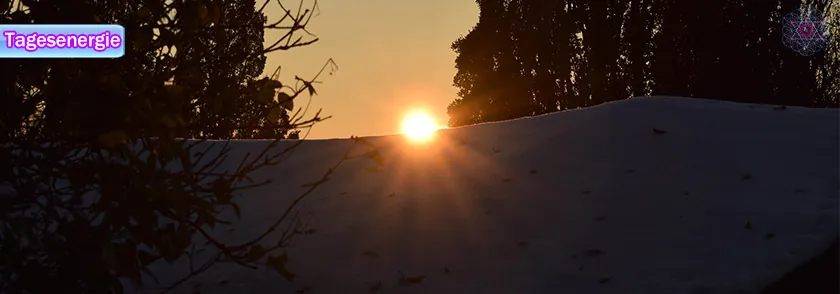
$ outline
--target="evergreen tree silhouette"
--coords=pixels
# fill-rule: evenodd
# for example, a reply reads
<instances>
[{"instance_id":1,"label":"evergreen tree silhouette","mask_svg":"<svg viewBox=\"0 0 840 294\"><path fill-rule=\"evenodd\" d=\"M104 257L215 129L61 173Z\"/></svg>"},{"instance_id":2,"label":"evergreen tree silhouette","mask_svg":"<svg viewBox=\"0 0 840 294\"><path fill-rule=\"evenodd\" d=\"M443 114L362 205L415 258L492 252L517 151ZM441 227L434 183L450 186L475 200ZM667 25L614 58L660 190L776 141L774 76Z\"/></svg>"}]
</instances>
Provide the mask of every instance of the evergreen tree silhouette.
<instances>
[{"instance_id":1,"label":"evergreen tree silhouette","mask_svg":"<svg viewBox=\"0 0 840 294\"><path fill-rule=\"evenodd\" d=\"M586 1L578 0L553 1L539 0L478 0L480 15L478 24L465 36L457 40L451 47L458 53L454 85L459 88L458 98L449 105L450 125L455 126L514 118L595 105L632 96L663 95L696 97L744 102L827 107L837 107L840 84L840 53L840 38L834 37L826 52L804 57L783 45L782 22L784 15L803 5L799 0L754 1L712 0L706 1L650 0ZM815 0L808 4L814 11L830 11L829 0Z\"/></svg>"}]
</instances>

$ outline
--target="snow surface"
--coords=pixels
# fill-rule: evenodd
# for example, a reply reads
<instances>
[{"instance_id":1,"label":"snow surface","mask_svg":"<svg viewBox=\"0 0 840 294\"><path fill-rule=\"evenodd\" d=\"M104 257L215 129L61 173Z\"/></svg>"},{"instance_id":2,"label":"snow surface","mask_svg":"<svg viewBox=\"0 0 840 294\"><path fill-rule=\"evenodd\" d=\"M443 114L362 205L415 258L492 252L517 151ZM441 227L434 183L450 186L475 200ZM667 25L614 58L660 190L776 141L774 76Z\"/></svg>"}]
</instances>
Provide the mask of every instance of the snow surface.
<instances>
[{"instance_id":1,"label":"snow surface","mask_svg":"<svg viewBox=\"0 0 840 294\"><path fill-rule=\"evenodd\" d=\"M302 204L300 212L311 212L314 234L296 237L289 251L289 268L299 276L292 285L270 269L251 270L235 265L221 264L178 289L176 293L292 293L306 287L309 293L370 293L373 286L381 282L380 293L756 293L800 264L826 250L838 237L838 196L840 192L840 117L837 110L757 105L674 97L651 97L623 100L594 107L529 118L439 131L432 143L414 144L399 135L367 138L383 152L386 167L380 172L366 171L372 161L363 159L350 160ZM283 212L292 198L306 190L299 185L318 179L353 144L350 139L305 141L285 164L258 172L257 178L271 178L274 182L239 197L244 216L233 231L221 227L215 234L234 242L261 232ZM173 266L153 265L161 282L172 281L185 272L183 263ZM232 142L235 152L258 151L265 141ZM427 276L420 284L400 285L400 275ZM659 135L653 128L667 132Z\"/></svg>"}]
</instances>

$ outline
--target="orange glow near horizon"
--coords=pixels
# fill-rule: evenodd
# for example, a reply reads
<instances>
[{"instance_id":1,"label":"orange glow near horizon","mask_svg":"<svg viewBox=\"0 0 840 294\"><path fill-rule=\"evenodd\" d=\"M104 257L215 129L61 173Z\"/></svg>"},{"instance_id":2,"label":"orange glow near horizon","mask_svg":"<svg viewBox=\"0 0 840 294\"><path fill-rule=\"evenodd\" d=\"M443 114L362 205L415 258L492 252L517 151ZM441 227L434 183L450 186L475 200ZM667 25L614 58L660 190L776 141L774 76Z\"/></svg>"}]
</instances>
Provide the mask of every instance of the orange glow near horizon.
<instances>
[{"instance_id":1,"label":"orange glow near horizon","mask_svg":"<svg viewBox=\"0 0 840 294\"><path fill-rule=\"evenodd\" d=\"M402 122L402 127L401 129L403 134L413 141L418 142L423 142L427 141L433 137L436 131L440 128L431 115L423 111L414 111L405 116Z\"/></svg>"},{"instance_id":2,"label":"orange glow near horizon","mask_svg":"<svg viewBox=\"0 0 840 294\"><path fill-rule=\"evenodd\" d=\"M317 1L317 11L309 11L313 16L306 28L307 32L298 32L291 39L302 37L301 42L318 39L313 45L268 53L263 76L270 76L281 67L278 78L281 82L294 85L296 76L308 80L314 77L329 58L339 66L332 76L328 67L318 78L317 95L312 98L305 119L309 119L318 110L322 110L321 117L332 117L316 124L306 138L312 139L346 138L350 136L382 136L401 133L400 125L406 111L422 109L445 127L447 118L447 106L455 99L459 89L453 86L453 78L457 72L453 62L458 55L449 47L456 39L467 34L478 21L478 6L475 1L430 0L426 1L397 0L393 1ZM291 25L284 9L275 1L270 1L264 12L269 24L285 19L283 25ZM270 46L282 38L288 30L265 30L265 47ZM303 8L313 8L315 0L302 0ZM256 1L257 8L261 7L264 1ZM287 1L296 7L299 1ZM309 99L305 92L299 99ZM434 15L435 21L429 21L429 15Z\"/></svg>"}]
</instances>

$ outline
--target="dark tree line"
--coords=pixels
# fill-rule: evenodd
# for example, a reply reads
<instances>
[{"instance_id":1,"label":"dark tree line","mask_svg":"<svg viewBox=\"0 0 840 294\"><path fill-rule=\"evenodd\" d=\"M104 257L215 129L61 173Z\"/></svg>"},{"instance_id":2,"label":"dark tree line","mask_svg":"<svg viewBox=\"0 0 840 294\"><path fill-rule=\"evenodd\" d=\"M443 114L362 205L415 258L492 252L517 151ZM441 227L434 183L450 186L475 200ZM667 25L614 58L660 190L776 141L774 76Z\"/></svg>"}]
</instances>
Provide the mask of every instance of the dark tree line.
<instances>
[{"instance_id":1,"label":"dark tree line","mask_svg":"<svg viewBox=\"0 0 840 294\"><path fill-rule=\"evenodd\" d=\"M626 0L604 1L558 0L476 0L480 10L479 21L470 32L453 43L451 48L457 52L454 85L459 89L458 98L449 105L450 127L535 115L568 109L591 106L610 101L645 95L673 95L756 103L764 103L818 107L837 107L840 93L840 38L833 38L824 52L805 57L783 45L782 24L783 16L801 6L800 0L719 0L697 1L671 0ZM840 7L837 0L816 0L809 4L812 9L829 12ZM835 25L834 36L840 33Z\"/></svg>"},{"instance_id":2,"label":"dark tree line","mask_svg":"<svg viewBox=\"0 0 840 294\"><path fill-rule=\"evenodd\" d=\"M155 128L172 129L176 137L214 139L270 139L297 138L298 131L291 129L291 100L306 88L284 85L268 77L261 78L265 64L265 53L304 45L287 36L271 48L263 48L263 36L267 18L255 9L255 0L149 1L0 1L1 24L72 24L115 23L125 26L128 34L126 56L115 60L65 59L7 59L0 62L0 89L4 98L0 104L3 125L10 131L18 131L13 127L22 126L29 133L52 137L72 136L83 141L114 129L134 132L153 133ZM301 23L293 31L300 31Z\"/></svg>"},{"instance_id":3,"label":"dark tree line","mask_svg":"<svg viewBox=\"0 0 840 294\"><path fill-rule=\"evenodd\" d=\"M237 203L243 191L269 183L251 177L255 171L281 163L302 140L280 144L280 139L298 136L295 131L322 120L318 113L307 119L299 112L292 112L295 97L314 94L313 80L298 78L285 84L271 77L261 77L267 52L303 47L318 40L305 29L318 4L287 7L275 0L23 0L0 2L0 24L120 24L126 28L126 55L116 59L0 59L0 293L122 293L125 286L146 286L148 290L170 290L219 263L232 263L251 268L270 267L292 282L294 275L285 267L288 257L283 250L296 235L305 234L305 224L294 209L295 204L323 183L334 168L300 194L277 188L278 196L295 196L296 200L259 234L240 243L224 243L209 233L218 227L235 224L242 213ZM241 138L274 139L237 159L226 141L207 142L203 139L231 140ZM192 266L174 276L158 277L148 269L151 264L186 261ZM280 5L280 21L268 23L263 11L268 4ZM263 36L265 30L281 30L281 37L266 49ZM234 217L222 216L225 211L234 213Z\"/></svg>"}]
</instances>

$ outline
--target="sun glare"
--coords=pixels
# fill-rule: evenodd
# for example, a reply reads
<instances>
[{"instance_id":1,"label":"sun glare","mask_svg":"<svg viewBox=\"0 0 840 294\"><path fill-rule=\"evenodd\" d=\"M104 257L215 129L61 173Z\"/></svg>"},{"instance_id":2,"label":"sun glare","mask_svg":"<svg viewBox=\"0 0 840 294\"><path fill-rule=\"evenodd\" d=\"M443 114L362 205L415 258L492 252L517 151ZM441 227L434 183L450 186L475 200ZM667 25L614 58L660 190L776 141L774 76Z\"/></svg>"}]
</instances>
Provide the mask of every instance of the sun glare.
<instances>
[{"instance_id":1,"label":"sun glare","mask_svg":"<svg viewBox=\"0 0 840 294\"><path fill-rule=\"evenodd\" d=\"M410 139L414 141L428 141L439 127L431 116L423 112L414 112L409 114L403 119L402 126L402 132Z\"/></svg>"}]
</instances>

